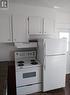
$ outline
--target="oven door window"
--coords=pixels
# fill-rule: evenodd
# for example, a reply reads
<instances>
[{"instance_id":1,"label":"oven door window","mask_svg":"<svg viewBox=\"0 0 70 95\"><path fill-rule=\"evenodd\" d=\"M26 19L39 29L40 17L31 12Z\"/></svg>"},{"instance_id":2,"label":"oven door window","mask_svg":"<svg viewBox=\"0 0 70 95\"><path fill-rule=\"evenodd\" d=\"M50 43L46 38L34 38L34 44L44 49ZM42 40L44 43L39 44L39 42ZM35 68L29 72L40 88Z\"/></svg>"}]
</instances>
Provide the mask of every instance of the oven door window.
<instances>
[{"instance_id":1,"label":"oven door window","mask_svg":"<svg viewBox=\"0 0 70 95\"><path fill-rule=\"evenodd\" d=\"M23 73L23 78L27 78L36 77L36 72L31 72L27 73Z\"/></svg>"}]
</instances>

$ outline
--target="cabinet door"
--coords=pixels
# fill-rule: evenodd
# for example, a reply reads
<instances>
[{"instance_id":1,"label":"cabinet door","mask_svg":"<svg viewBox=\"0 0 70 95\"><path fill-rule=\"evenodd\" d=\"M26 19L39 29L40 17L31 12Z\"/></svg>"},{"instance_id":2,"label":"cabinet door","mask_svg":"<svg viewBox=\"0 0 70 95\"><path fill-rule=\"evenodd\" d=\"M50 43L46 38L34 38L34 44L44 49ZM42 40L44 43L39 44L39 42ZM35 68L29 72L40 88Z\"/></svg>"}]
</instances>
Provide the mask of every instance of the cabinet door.
<instances>
[{"instance_id":1,"label":"cabinet door","mask_svg":"<svg viewBox=\"0 0 70 95\"><path fill-rule=\"evenodd\" d=\"M54 32L54 20L51 18L44 18L44 33L42 34L53 34Z\"/></svg>"},{"instance_id":2,"label":"cabinet door","mask_svg":"<svg viewBox=\"0 0 70 95\"><path fill-rule=\"evenodd\" d=\"M11 17L8 15L0 15L0 42L12 42L12 37L11 24Z\"/></svg>"},{"instance_id":3,"label":"cabinet door","mask_svg":"<svg viewBox=\"0 0 70 95\"><path fill-rule=\"evenodd\" d=\"M35 34L42 34L42 30L43 20L41 17L29 17L29 33L30 35Z\"/></svg>"},{"instance_id":4,"label":"cabinet door","mask_svg":"<svg viewBox=\"0 0 70 95\"><path fill-rule=\"evenodd\" d=\"M13 41L16 42L28 42L28 19L22 15L14 15L13 18Z\"/></svg>"}]
</instances>

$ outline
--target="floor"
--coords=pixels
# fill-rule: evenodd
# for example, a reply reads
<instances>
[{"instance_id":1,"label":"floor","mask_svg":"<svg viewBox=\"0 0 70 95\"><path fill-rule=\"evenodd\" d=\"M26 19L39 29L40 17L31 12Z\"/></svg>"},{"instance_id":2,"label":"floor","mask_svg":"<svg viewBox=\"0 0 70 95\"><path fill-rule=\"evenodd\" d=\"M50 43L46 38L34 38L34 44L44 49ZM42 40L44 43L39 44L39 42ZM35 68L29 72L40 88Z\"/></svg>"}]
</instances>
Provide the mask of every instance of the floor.
<instances>
[{"instance_id":1,"label":"floor","mask_svg":"<svg viewBox=\"0 0 70 95\"><path fill-rule=\"evenodd\" d=\"M69 73L66 77L66 87L61 89L50 91L43 93L42 92L38 93L30 94L31 95L70 95L70 75Z\"/></svg>"},{"instance_id":2,"label":"floor","mask_svg":"<svg viewBox=\"0 0 70 95\"><path fill-rule=\"evenodd\" d=\"M7 77L8 67L8 63L6 61L5 64L2 62L0 62L0 95L5 95L6 91L7 83Z\"/></svg>"}]
</instances>

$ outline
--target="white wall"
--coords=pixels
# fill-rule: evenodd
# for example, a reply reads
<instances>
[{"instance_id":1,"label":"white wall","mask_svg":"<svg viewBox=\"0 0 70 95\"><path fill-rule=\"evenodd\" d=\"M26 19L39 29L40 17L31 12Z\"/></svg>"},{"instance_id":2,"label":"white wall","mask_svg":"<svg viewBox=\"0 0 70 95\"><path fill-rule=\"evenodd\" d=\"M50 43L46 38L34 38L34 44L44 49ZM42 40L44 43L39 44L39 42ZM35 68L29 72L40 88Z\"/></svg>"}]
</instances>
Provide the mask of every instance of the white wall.
<instances>
[{"instance_id":1,"label":"white wall","mask_svg":"<svg viewBox=\"0 0 70 95\"><path fill-rule=\"evenodd\" d=\"M5 61L14 60L14 53L15 47L14 49L14 44L8 43L4 44L6 43L0 43L0 61Z\"/></svg>"},{"instance_id":2,"label":"white wall","mask_svg":"<svg viewBox=\"0 0 70 95\"><path fill-rule=\"evenodd\" d=\"M18 4L17 2L15 5L14 13L20 14L19 13L24 15L27 16L37 16L46 17L47 16L54 17L54 12L53 14L54 10L53 9L44 7L32 6L25 5L22 3Z\"/></svg>"}]
</instances>

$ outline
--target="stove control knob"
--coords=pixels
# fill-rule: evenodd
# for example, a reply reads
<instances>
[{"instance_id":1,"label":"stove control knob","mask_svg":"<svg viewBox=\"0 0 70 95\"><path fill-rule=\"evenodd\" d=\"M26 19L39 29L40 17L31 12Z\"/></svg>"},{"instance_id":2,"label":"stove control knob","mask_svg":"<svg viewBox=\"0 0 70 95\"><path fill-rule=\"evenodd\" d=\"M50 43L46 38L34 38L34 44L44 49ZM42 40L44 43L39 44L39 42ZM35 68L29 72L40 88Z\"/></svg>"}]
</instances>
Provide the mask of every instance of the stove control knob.
<instances>
[{"instance_id":1,"label":"stove control knob","mask_svg":"<svg viewBox=\"0 0 70 95\"><path fill-rule=\"evenodd\" d=\"M15 54L18 56L18 53Z\"/></svg>"}]
</instances>

